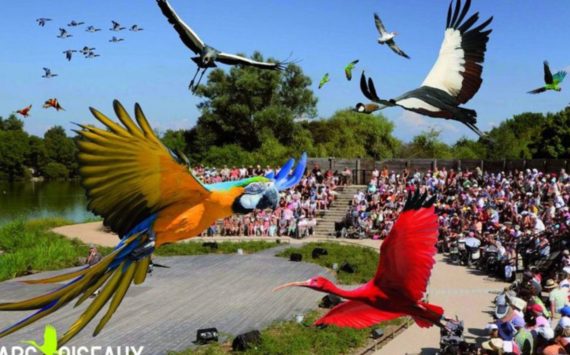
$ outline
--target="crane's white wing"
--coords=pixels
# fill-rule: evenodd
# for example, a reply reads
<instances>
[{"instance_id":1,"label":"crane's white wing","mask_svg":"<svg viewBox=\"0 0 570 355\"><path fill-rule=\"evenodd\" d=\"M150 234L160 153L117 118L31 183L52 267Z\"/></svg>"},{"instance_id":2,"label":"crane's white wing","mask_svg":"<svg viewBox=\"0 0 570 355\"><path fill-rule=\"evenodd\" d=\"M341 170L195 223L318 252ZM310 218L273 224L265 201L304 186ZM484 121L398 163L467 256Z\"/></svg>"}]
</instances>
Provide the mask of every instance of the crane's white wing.
<instances>
[{"instance_id":1,"label":"crane's white wing","mask_svg":"<svg viewBox=\"0 0 570 355\"><path fill-rule=\"evenodd\" d=\"M184 44L197 54L201 52L205 46L204 42L200 39L198 35L181 19L170 5L167 0L157 0L157 4L170 23L178 33L180 37Z\"/></svg>"}]
</instances>

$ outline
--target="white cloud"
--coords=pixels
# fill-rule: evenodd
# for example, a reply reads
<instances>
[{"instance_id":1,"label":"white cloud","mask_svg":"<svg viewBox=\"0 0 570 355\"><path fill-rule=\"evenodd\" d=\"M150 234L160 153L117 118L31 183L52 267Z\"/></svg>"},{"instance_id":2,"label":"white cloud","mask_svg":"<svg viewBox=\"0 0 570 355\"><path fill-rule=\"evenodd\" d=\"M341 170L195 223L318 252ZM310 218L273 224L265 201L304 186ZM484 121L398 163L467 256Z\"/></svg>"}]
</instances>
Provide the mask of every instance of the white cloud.
<instances>
[{"instance_id":1,"label":"white cloud","mask_svg":"<svg viewBox=\"0 0 570 355\"><path fill-rule=\"evenodd\" d=\"M421 115L417 113L405 110L397 121L396 123L403 122L407 127L411 129L414 135L433 128L433 129L444 132L449 133L459 133L460 131L456 124L451 122L447 120L439 119Z\"/></svg>"}]
</instances>

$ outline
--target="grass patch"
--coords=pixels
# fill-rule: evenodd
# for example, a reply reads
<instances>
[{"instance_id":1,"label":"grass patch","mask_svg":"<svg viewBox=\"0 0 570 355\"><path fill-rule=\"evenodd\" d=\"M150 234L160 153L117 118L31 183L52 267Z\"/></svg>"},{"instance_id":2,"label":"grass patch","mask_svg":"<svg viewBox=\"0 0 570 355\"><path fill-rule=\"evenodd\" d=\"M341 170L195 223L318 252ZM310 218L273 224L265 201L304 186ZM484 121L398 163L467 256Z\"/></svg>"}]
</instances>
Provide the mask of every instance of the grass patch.
<instances>
[{"instance_id":1,"label":"grass patch","mask_svg":"<svg viewBox=\"0 0 570 355\"><path fill-rule=\"evenodd\" d=\"M301 253L304 261L317 264L328 268L332 268L333 264L337 262L339 269L343 262L347 262L356 267L355 273L348 273L338 269L336 277L340 284L359 284L367 282L375 276L378 263L378 253L374 250L368 247L335 243L308 243L299 248L289 248L278 254L279 256L288 258L292 253ZM312 259L312 252L315 247L319 247L327 249L329 255L323 255L316 259Z\"/></svg>"},{"instance_id":2,"label":"grass patch","mask_svg":"<svg viewBox=\"0 0 570 355\"><path fill-rule=\"evenodd\" d=\"M0 250L4 251L0 258L0 281L22 276L32 272L54 270L81 265L80 258L88 256L88 246L78 240L72 240L52 232L51 229L60 226L71 224L68 220L56 218L29 221L17 220L0 227ZM110 252L111 248L101 248L100 252L104 254Z\"/></svg>"},{"instance_id":3,"label":"grass patch","mask_svg":"<svg viewBox=\"0 0 570 355\"><path fill-rule=\"evenodd\" d=\"M261 332L262 336L262 343L255 349L251 349L240 354L256 355L261 354L281 354L286 355L291 354L312 355L346 354L356 349L365 346L370 337L373 328L385 328L403 324L406 320L402 318L383 323L377 326L363 329L342 328L334 326L319 328L312 326L313 322L323 314L322 310L307 312L304 322L300 324L293 321L284 321L275 323ZM179 352L169 352L169 355L214 355L232 353L230 343L222 344L212 344L198 347Z\"/></svg>"},{"instance_id":4,"label":"grass patch","mask_svg":"<svg viewBox=\"0 0 570 355\"><path fill-rule=\"evenodd\" d=\"M233 242L229 241L225 242L218 242L218 249L211 248L207 246L203 246L203 241L190 241L188 242L178 243L165 245L156 250L155 254L159 256L171 256L192 255L215 254L230 254L237 253L237 249L241 249L248 254L254 253L280 245L274 242L258 241L251 241Z\"/></svg>"}]
</instances>

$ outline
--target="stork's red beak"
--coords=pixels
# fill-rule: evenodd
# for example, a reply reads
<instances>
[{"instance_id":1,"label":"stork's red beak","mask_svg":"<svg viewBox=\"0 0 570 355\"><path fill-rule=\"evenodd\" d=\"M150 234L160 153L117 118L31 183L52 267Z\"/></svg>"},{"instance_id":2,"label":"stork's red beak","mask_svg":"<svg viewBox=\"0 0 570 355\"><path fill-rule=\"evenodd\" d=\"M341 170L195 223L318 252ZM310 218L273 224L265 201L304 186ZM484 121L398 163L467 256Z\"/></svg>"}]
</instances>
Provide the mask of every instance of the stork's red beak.
<instances>
[{"instance_id":1,"label":"stork's red beak","mask_svg":"<svg viewBox=\"0 0 570 355\"><path fill-rule=\"evenodd\" d=\"M294 282L292 282L281 285L273 289L273 292L280 290L284 288L295 286L309 286L310 280L306 280L308 281Z\"/></svg>"}]
</instances>

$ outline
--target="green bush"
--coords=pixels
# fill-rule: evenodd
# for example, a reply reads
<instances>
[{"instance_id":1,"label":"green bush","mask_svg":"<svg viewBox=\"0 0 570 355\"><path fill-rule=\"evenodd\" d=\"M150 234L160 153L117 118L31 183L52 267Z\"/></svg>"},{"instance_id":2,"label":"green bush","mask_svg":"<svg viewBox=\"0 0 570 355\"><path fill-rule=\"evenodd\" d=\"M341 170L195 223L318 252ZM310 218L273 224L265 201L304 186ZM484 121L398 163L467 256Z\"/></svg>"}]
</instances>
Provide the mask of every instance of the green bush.
<instances>
[{"instance_id":1,"label":"green bush","mask_svg":"<svg viewBox=\"0 0 570 355\"><path fill-rule=\"evenodd\" d=\"M67 168L62 164L55 162L49 162L44 168L44 173L46 178L51 180L60 179L64 179L68 178L69 174L69 172Z\"/></svg>"}]
</instances>

